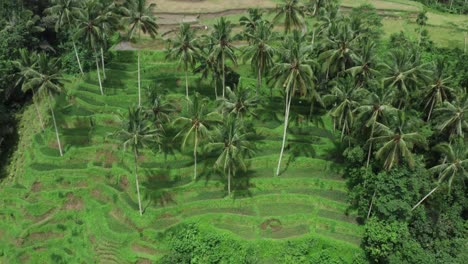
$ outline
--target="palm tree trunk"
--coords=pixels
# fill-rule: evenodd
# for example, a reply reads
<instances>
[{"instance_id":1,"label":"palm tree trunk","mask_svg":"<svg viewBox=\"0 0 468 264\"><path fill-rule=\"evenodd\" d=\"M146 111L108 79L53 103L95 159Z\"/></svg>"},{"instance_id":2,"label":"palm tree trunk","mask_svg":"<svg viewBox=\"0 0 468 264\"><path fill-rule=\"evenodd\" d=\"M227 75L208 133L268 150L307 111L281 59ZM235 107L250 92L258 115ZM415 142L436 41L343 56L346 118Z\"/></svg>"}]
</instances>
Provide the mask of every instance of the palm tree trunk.
<instances>
[{"instance_id":1,"label":"palm tree trunk","mask_svg":"<svg viewBox=\"0 0 468 264\"><path fill-rule=\"evenodd\" d=\"M371 199L371 201L368 212L367 217L367 221L369 218L372 210L374 199L375 199L376 191L377 190L375 190Z\"/></svg>"},{"instance_id":2,"label":"palm tree trunk","mask_svg":"<svg viewBox=\"0 0 468 264\"><path fill-rule=\"evenodd\" d=\"M135 171L135 178L137 193L139 209L140 216L142 216L142 212L143 214L141 199L139 186L138 173L138 156L136 150L137 149L134 149L134 153Z\"/></svg>"},{"instance_id":3,"label":"palm tree trunk","mask_svg":"<svg viewBox=\"0 0 468 264\"><path fill-rule=\"evenodd\" d=\"M289 93L289 84L287 88L286 98L285 117L283 135L282 146L281 148L280 155L277 168L276 175L277 176L279 176L281 164L282 159L284 151L285 143L287 135L287 130L289 118L290 107L292 99L292 94Z\"/></svg>"},{"instance_id":4,"label":"palm tree trunk","mask_svg":"<svg viewBox=\"0 0 468 264\"><path fill-rule=\"evenodd\" d=\"M229 167L228 169L228 195L230 195L231 191L231 171Z\"/></svg>"},{"instance_id":5,"label":"palm tree trunk","mask_svg":"<svg viewBox=\"0 0 468 264\"><path fill-rule=\"evenodd\" d=\"M37 100L35 99L37 99L35 95L34 89L31 89L33 94L32 98L34 107L35 107L36 113L37 113L41 128L42 132L43 131L45 130L45 126L43 121L42 116L40 112L37 104Z\"/></svg>"},{"instance_id":6,"label":"palm tree trunk","mask_svg":"<svg viewBox=\"0 0 468 264\"><path fill-rule=\"evenodd\" d=\"M95 49L95 58L97 70L97 74L100 88L101 95L104 95L103 90L100 74L98 59L98 55Z\"/></svg>"},{"instance_id":7,"label":"palm tree trunk","mask_svg":"<svg viewBox=\"0 0 468 264\"><path fill-rule=\"evenodd\" d=\"M410 210L413 211L415 209L426 199L434 192L437 190L440 185L437 186L432 190L423 198Z\"/></svg>"},{"instance_id":8,"label":"palm tree trunk","mask_svg":"<svg viewBox=\"0 0 468 264\"><path fill-rule=\"evenodd\" d=\"M214 84L215 92L216 100L218 98L217 83L217 77L214 77Z\"/></svg>"},{"instance_id":9,"label":"palm tree trunk","mask_svg":"<svg viewBox=\"0 0 468 264\"><path fill-rule=\"evenodd\" d=\"M186 65L185 70L185 74L186 90L186 98L189 99L188 84L188 69L186 68L188 68Z\"/></svg>"},{"instance_id":10,"label":"palm tree trunk","mask_svg":"<svg viewBox=\"0 0 468 264\"><path fill-rule=\"evenodd\" d=\"M370 158L372 151L373 142L371 141L370 140L370 145L369 147L367 160L366 167L367 168L369 167L370 159ZM371 131L370 138L371 140L373 137L373 135L375 127L375 123L373 123Z\"/></svg>"},{"instance_id":11,"label":"palm tree trunk","mask_svg":"<svg viewBox=\"0 0 468 264\"><path fill-rule=\"evenodd\" d=\"M258 97L260 86L261 86L262 78L262 67L260 66L258 70L257 81L256 97L257 95Z\"/></svg>"},{"instance_id":12,"label":"palm tree trunk","mask_svg":"<svg viewBox=\"0 0 468 264\"><path fill-rule=\"evenodd\" d=\"M196 180L197 176L197 155L198 139L198 132L196 129L195 134L194 151L193 153L194 157L194 180Z\"/></svg>"},{"instance_id":13,"label":"palm tree trunk","mask_svg":"<svg viewBox=\"0 0 468 264\"><path fill-rule=\"evenodd\" d=\"M427 120L427 122L430 120L433 109L435 102L435 101L433 98L431 105Z\"/></svg>"},{"instance_id":14,"label":"palm tree trunk","mask_svg":"<svg viewBox=\"0 0 468 264\"><path fill-rule=\"evenodd\" d=\"M76 46L76 45L74 41L74 39L72 42L75 54L75 58L76 57L79 68L82 75L84 76L83 68L82 68L80 60Z\"/></svg>"},{"instance_id":15,"label":"palm tree trunk","mask_svg":"<svg viewBox=\"0 0 468 264\"><path fill-rule=\"evenodd\" d=\"M225 57L223 52L222 57L222 70L223 84L222 97L225 98L225 67L224 62L225 64Z\"/></svg>"},{"instance_id":16,"label":"palm tree trunk","mask_svg":"<svg viewBox=\"0 0 468 264\"><path fill-rule=\"evenodd\" d=\"M103 77L104 81L106 79L105 66L103 53L103 49L101 46L100 50L101 54L101 61L102 65Z\"/></svg>"},{"instance_id":17,"label":"palm tree trunk","mask_svg":"<svg viewBox=\"0 0 468 264\"><path fill-rule=\"evenodd\" d=\"M140 50L138 50L138 60L137 64L138 71L137 76L138 74L138 106L141 107L141 83L140 66Z\"/></svg>"},{"instance_id":18,"label":"palm tree trunk","mask_svg":"<svg viewBox=\"0 0 468 264\"><path fill-rule=\"evenodd\" d=\"M63 153L61 144L60 140L57 126L54 112L52 106L51 102L50 100L53 99L52 95L53 94L49 93L49 100L48 99L49 106L52 116L55 130L57 142L58 144L60 156L63 156Z\"/></svg>"}]
</instances>

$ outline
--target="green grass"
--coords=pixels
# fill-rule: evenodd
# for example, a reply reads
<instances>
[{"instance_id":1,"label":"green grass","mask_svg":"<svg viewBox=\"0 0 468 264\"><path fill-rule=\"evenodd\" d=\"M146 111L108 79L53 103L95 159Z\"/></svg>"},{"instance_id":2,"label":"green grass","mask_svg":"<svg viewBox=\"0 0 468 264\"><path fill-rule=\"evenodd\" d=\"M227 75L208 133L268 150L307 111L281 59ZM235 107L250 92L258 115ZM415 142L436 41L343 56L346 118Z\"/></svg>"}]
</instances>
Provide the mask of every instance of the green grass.
<instances>
[{"instance_id":1,"label":"green grass","mask_svg":"<svg viewBox=\"0 0 468 264\"><path fill-rule=\"evenodd\" d=\"M283 165L284 173L279 177L273 177L273 169L277 162L281 141L282 115L277 113L278 121L267 119L255 123L258 133L262 135L257 141L259 152L249 162L251 166L249 172L234 179L234 198L226 198L226 179L221 175L211 173L203 161L199 166L202 178L192 182L193 161L190 153L178 152L167 157L144 150L140 169L141 185L145 215L138 216L131 155L122 151L117 141L107 135L119 128L121 120L119 114L124 116L128 107L136 104L135 54L131 52L116 52L114 61L107 66L108 80L104 85L107 95L101 96L93 72L84 81L74 80L66 86L69 96L59 96L55 107L62 141L65 149L65 157L59 157L53 130L48 120L46 131L41 132L32 105L24 112L20 127L22 138L10 169L11 176L3 181L0 190L0 262L12 263L59 262L133 262L144 260L155 261L167 253L167 246L156 239L167 229L183 223L195 221L211 232L222 232L236 240L253 245L260 243L259 254L264 262L281 257L281 249L286 242L312 238L342 251L347 262L351 262L354 255L362 253L358 243L363 229L355 223L354 215L345 216L346 202L345 184L341 177L341 166L333 162L326 154L334 149L335 136L327 129L310 126L303 128L292 125L290 132L291 144L306 145L315 150L315 154L305 153L293 158L287 150ZM174 63L163 61L164 53L145 51L143 84L154 82L162 83L172 91L170 97L183 98L184 88L178 81L181 77ZM273 218L281 222L281 228L262 227L262 223ZM196 89L198 76L192 76L190 80L191 90ZM49 120L46 105L40 105L40 112ZM242 66L240 71L250 77L249 67Z\"/></svg>"}]
</instances>

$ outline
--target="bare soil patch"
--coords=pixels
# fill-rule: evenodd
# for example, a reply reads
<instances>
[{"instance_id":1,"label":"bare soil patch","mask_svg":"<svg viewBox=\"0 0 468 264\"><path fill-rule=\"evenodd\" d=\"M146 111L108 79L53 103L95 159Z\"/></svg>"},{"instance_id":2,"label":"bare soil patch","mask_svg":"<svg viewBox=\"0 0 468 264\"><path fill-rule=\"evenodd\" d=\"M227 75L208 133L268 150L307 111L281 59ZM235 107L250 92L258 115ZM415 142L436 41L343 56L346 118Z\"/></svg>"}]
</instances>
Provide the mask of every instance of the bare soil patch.
<instances>
[{"instance_id":1,"label":"bare soil patch","mask_svg":"<svg viewBox=\"0 0 468 264\"><path fill-rule=\"evenodd\" d=\"M32 186L31 189L32 192L37 192L41 191L42 183L37 181L35 181Z\"/></svg>"},{"instance_id":2,"label":"bare soil patch","mask_svg":"<svg viewBox=\"0 0 468 264\"><path fill-rule=\"evenodd\" d=\"M127 190L129 185L129 181L127 177L125 176L120 176L119 185L122 189Z\"/></svg>"},{"instance_id":3,"label":"bare soil patch","mask_svg":"<svg viewBox=\"0 0 468 264\"><path fill-rule=\"evenodd\" d=\"M83 209L84 205L82 198L76 196L72 193L68 193L67 196L67 200L64 204L63 206L65 210L79 210Z\"/></svg>"},{"instance_id":4,"label":"bare soil patch","mask_svg":"<svg viewBox=\"0 0 468 264\"><path fill-rule=\"evenodd\" d=\"M137 244L133 244L132 246L132 250L138 252L150 255L155 255L159 252L157 250L150 248L149 247Z\"/></svg>"},{"instance_id":5,"label":"bare soil patch","mask_svg":"<svg viewBox=\"0 0 468 264\"><path fill-rule=\"evenodd\" d=\"M109 168L113 166L112 165L113 163L118 161L118 159L114 154L112 150L101 150L96 153L96 157L95 160L102 162L102 166L105 168Z\"/></svg>"},{"instance_id":6,"label":"bare soil patch","mask_svg":"<svg viewBox=\"0 0 468 264\"><path fill-rule=\"evenodd\" d=\"M275 218L271 218L273 219L269 219L261 223L260 227L262 230L266 230L269 229L275 232L282 230L282 224L280 220Z\"/></svg>"}]
</instances>

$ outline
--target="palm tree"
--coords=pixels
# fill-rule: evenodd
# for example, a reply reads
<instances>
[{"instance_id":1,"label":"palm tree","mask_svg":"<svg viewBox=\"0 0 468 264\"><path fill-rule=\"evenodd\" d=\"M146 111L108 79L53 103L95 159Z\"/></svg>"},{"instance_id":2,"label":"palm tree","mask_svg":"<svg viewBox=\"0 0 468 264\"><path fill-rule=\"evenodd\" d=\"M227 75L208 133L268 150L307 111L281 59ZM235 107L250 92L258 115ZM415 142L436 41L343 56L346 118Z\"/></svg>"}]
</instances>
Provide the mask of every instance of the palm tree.
<instances>
[{"instance_id":1,"label":"palm tree","mask_svg":"<svg viewBox=\"0 0 468 264\"><path fill-rule=\"evenodd\" d=\"M210 112L208 107L206 98L200 98L201 96L196 92L192 100L188 100L187 108L184 116L178 117L174 122L175 125L182 125L180 132L174 137L177 138L183 136L182 145L183 149L186 145L188 140L193 136L193 141L194 147L193 151L194 161L194 179L198 178L197 177L197 156L198 146L201 140L206 140L209 136L209 132L213 125L220 121L219 116L216 112Z\"/></svg>"},{"instance_id":2,"label":"palm tree","mask_svg":"<svg viewBox=\"0 0 468 264\"><path fill-rule=\"evenodd\" d=\"M412 168L414 165L414 160L411 151L414 146L426 147L427 146L425 138L417 132L405 133L403 130L406 124L404 114L400 112L397 128L393 130L384 126L380 126L378 131L376 131L379 136L371 138L370 141L379 143L383 143L382 147L377 151L376 155L377 159L384 161L384 170L391 170L393 166L397 165L404 161Z\"/></svg>"},{"instance_id":3,"label":"palm tree","mask_svg":"<svg viewBox=\"0 0 468 264\"><path fill-rule=\"evenodd\" d=\"M100 14L100 20L102 32L102 37L100 43L99 42L103 77L104 81L107 78L106 75L104 57L104 48L108 49L107 48L107 40L114 32L120 28L120 18L117 14L117 9L115 4L116 3L112 2L106 6L106 3L101 3L99 8L103 11Z\"/></svg>"},{"instance_id":4,"label":"palm tree","mask_svg":"<svg viewBox=\"0 0 468 264\"><path fill-rule=\"evenodd\" d=\"M263 21L262 18L263 12L256 8L251 8L249 9L248 10L249 16L242 16L239 20L239 24L244 27L244 33L246 37L250 44L250 37L247 35L250 35L255 31L257 27L257 23Z\"/></svg>"},{"instance_id":5,"label":"palm tree","mask_svg":"<svg viewBox=\"0 0 468 264\"><path fill-rule=\"evenodd\" d=\"M429 121L431 117L434 107L440 106L443 102L447 100L449 95L455 91L449 86L448 81L450 80L450 76L447 76L446 72L447 68L447 65L444 59L439 59L434 62L434 66L433 77L430 85L426 89L426 95L425 99L426 103L424 109L429 111L428 114L427 121Z\"/></svg>"},{"instance_id":6,"label":"palm tree","mask_svg":"<svg viewBox=\"0 0 468 264\"><path fill-rule=\"evenodd\" d=\"M208 145L208 149L217 149L221 151L221 153L215 163L215 168L223 171L226 175L228 179L228 195L231 195L231 177L236 176L237 171L247 171L247 166L245 162L245 158L253 154L253 147L251 143L247 138L248 135L243 128L241 121L234 116L228 115L221 128L215 142Z\"/></svg>"},{"instance_id":7,"label":"palm tree","mask_svg":"<svg viewBox=\"0 0 468 264\"><path fill-rule=\"evenodd\" d=\"M86 8L78 18L77 30L74 36L75 39L80 39L86 43L90 49L94 51L97 73L101 95L104 95L101 79L99 67L97 47L99 46L102 40L103 34L103 30L101 20L103 19L97 11L99 8L94 1L87 1L86 4Z\"/></svg>"},{"instance_id":8,"label":"palm tree","mask_svg":"<svg viewBox=\"0 0 468 264\"><path fill-rule=\"evenodd\" d=\"M360 105L355 111L357 114L358 125L363 125L361 126L369 129L370 127L370 132L368 138L373 138L376 130L382 125L386 126L390 125L390 121L392 117L394 117L398 110L391 105L391 101L393 100L393 93L390 91L383 89L379 89L374 93L370 93L368 97L363 100ZM371 140L369 144L368 154L366 166L368 168L372 151L373 143Z\"/></svg>"},{"instance_id":9,"label":"palm tree","mask_svg":"<svg viewBox=\"0 0 468 264\"><path fill-rule=\"evenodd\" d=\"M218 68L219 63L217 58L210 56L211 52L210 47L212 45L208 45L208 48L203 48L198 51L200 51L196 60L200 64L194 69L194 73L201 73L201 79L206 79L211 72L212 78L212 82L215 92L216 99L218 96L218 83L220 80L220 75L221 75L219 67Z\"/></svg>"},{"instance_id":10,"label":"palm tree","mask_svg":"<svg viewBox=\"0 0 468 264\"><path fill-rule=\"evenodd\" d=\"M302 6L299 6L299 0L284 0L284 4L277 6L276 11L277 13L272 21L277 22L280 20L283 20L284 30L287 35L292 29L305 29L305 24L303 8Z\"/></svg>"},{"instance_id":11,"label":"palm tree","mask_svg":"<svg viewBox=\"0 0 468 264\"><path fill-rule=\"evenodd\" d=\"M345 71L348 72L356 79L358 85L361 85L365 87L369 87L368 86L369 81L375 78L380 74L378 69L380 65L377 62L377 56L375 50L376 44L373 42L369 42L364 46L357 52L351 54L351 59L355 65Z\"/></svg>"},{"instance_id":12,"label":"palm tree","mask_svg":"<svg viewBox=\"0 0 468 264\"><path fill-rule=\"evenodd\" d=\"M37 52L30 52L26 49L19 49L19 55L20 55L18 60L13 62L14 66L17 68L18 72L15 77L16 77L16 81L15 86L20 87L23 92L28 92L26 91L30 89L33 95L32 98L33 102L40 124L42 130L43 132L45 128L42 116L37 105L37 100L39 100L36 95L36 87L29 86L27 85L29 77L36 67L37 63Z\"/></svg>"},{"instance_id":13,"label":"palm tree","mask_svg":"<svg viewBox=\"0 0 468 264\"><path fill-rule=\"evenodd\" d=\"M245 60L250 60L253 72L257 72L257 86L256 93L257 97L261 86L262 82L262 76L266 74L270 70L274 64L274 55L278 52L273 45L272 45L274 41L278 40L278 36L273 31L273 25L268 22L264 21L260 21L252 31L246 33L252 44L247 46L244 51L243 55Z\"/></svg>"},{"instance_id":14,"label":"palm tree","mask_svg":"<svg viewBox=\"0 0 468 264\"><path fill-rule=\"evenodd\" d=\"M69 29L74 27L76 18L81 15L82 9L82 2L74 0L53 0L50 2L54 5L44 10L48 14L57 16L57 20L55 26L55 31L58 32L62 29ZM75 41L72 37L72 42L76 58L81 74L84 75L83 69L81 64L76 45Z\"/></svg>"},{"instance_id":15,"label":"palm tree","mask_svg":"<svg viewBox=\"0 0 468 264\"><path fill-rule=\"evenodd\" d=\"M438 115L436 120L438 124L436 127L439 131L444 132L448 132L449 137L451 138L454 136L464 138L464 134L468 127L468 123L466 119L466 115L468 112L468 96L465 94L464 96L458 95L455 101L451 102L447 101L443 103L442 107L436 109L434 112Z\"/></svg>"},{"instance_id":16,"label":"palm tree","mask_svg":"<svg viewBox=\"0 0 468 264\"><path fill-rule=\"evenodd\" d=\"M226 115L232 114L241 119L247 114L253 114L251 109L258 105L258 96L252 96L249 89L243 88L239 86L236 92L232 91L228 86L226 89L227 97L220 99L221 103L221 111Z\"/></svg>"},{"instance_id":17,"label":"palm tree","mask_svg":"<svg viewBox=\"0 0 468 264\"><path fill-rule=\"evenodd\" d=\"M273 67L271 79L277 86L282 87L285 91L285 114L282 146L281 148L276 175L279 175L286 139L289 120L291 102L293 97L297 94L304 96L309 92L314 89L314 81L315 77L311 66L316 63L309 58L312 51L311 46L305 43L304 39L304 35L297 31L293 31L293 35L285 39L283 43L284 48L282 49L281 56L281 61L279 62Z\"/></svg>"},{"instance_id":18,"label":"palm tree","mask_svg":"<svg viewBox=\"0 0 468 264\"><path fill-rule=\"evenodd\" d=\"M419 12L417 17L416 22L419 26L419 36L418 45L422 44L421 43L423 27L427 24L428 17L426 16L427 12L428 11L424 11L426 10Z\"/></svg>"},{"instance_id":19,"label":"palm tree","mask_svg":"<svg viewBox=\"0 0 468 264\"><path fill-rule=\"evenodd\" d=\"M46 54L42 53L37 56L37 68L31 71L27 75L27 82L23 86L23 90L37 90L37 93L48 98L48 103L51 113L54 125L57 142L59 150L60 156L63 156L63 152L61 144L57 125L54 111L52 105L51 100L53 100L53 93L58 93L62 92L64 79L61 73L61 63L59 59L49 58Z\"/></svg>"},{"instance_id":20,"label":"palm tree","mask_svg":"<svg viewBox=\"0 0 468 264\"><path fill-rule=\"evenodd\" d=\"M455 144L443 143L439 144L433 149L443 154L444 158L442 164L436 165L429 170L434 173L438 174L437 186L433 189L415 205L412 209L413 210L419 206L423 201L439 188L444 181L448 180L448 189L450 193L452 184L457 176L458 177L468 179L468 151L465 143L462 139L458 139Z\"/></svg>"},{"instance_id":21,"label":"palm tree","mask_svg":"<svg viewBox=\"0 0 468 264\"><path fill-rule=\"evenodd\" d=\"M173 103L165 101L163 97L154 89L150 89L148 95L148 101L149 105L147 109L149 114L153 120L157 128L164 132L164 124L169 124L171 119L171 114L176 111L176 107Z\"/></svg>"},{"instance_id":22,"label":"palm tree","mask_svg":"<svg viewBox=\"0 0 468 264\"><path fill-rule=\"evenodd\" d=\"M124 151L130 148L134 156L134 163L135 181L137 193L140 217L143 213L139 186L138 167L138 159L140 151L142 148L159 143L160 138L160 134L159 130L153 128L145 117L143 108L133 107L128 109L128 117L121 130L114 133L114 135L122 141L123 145Z\"/></svg>"},{"instance_id":23,"label":"palm tree","mask_svg":"<svg viewBox=\"0 0 468 264\"><path fill-rule=\"evenodd\" d=\"M216 59L220 64L222 75L222 79L223 89L222 94L224 98L226 85L225 80L226 58L231 60L236 66L237 60L236 55L234 51L234 47L232 43L233 40L231 36L233 26L230 21L228 21L223 17L221 17L214 26L214 31L212 32L211 39L213 45L211 49L210 57L216 58Z\"/></svg>"},{"instance_id":24,"label":"palm tree","mask_svg":"<svg viewBox=\"0 0 468 264\"><path fill-rule=\"evenodd\" d=\"M198 53L198 49L195 44L197 40L195 33L191 28L190 24L184 23L180 25L178 34L176 36L175 40L172 41L172 47L167 54L167 58L175 59L179 59L179 66L182 64L185 72L186 92L186 98L189 99L188 82L188 72L189 66L193 68L197 62L196 57L197 59Z\"/></svg>"},{"instance_id":25,"label":"palm tree","mask_svg":"<svg viewBox=\"0 0 468 264\"><path fill-rule=\"evenodd\" d=\"M156 5L157 4L152 3L148 5L146 0L136 0L128 2L128 7L126 10L126 22L129 26L129 39L132 39L134 34L137 32L139 38L141 41L141 33L148 34L153 38L156 36L158 27L153 11ZM140 50L138 50L138 105L141 106L141 91L140 58Z\"/></svg>"},{"instance_id":26,"label":"palm tree","mask_svg":"<svg viewBox=\"0 0 468 264\"><path fill-rule=\"evenodd\" d=\"M404 101L408 102L410 98L410 94L416 97L417 96L416 91L414 91L419 84L424 83L428 80L430 72L423 68L426 66L420 62L419 54L415 51L395 50L390 54L391 58L389 63L383 63L384 70L383 73L384 77L383 82L387 87L396 89L397 93L396 95L399 100L399 107L400 109Z\"/></svg>"},{"instance_id":27,"label":"palm tree","mask_svg":"<svg viewBox=\"0 0 468 264\"><path fill-rule=\"evenodd\" d=\"M364 97L367 91L359 87L356 87L353 78L347 78L345 79L339 79L338 81L334 82L334 86L331 91L331 94L325 96L324 101L328 104L333 103L334 107L330 110L330 114L333 119L334 123L334 129L337 124L339 130L341 128L341 140L343 140L345 134L350 134L354 123L354 113L356 109L359 105L359 101Z\"/></svg>"}]
</instances>

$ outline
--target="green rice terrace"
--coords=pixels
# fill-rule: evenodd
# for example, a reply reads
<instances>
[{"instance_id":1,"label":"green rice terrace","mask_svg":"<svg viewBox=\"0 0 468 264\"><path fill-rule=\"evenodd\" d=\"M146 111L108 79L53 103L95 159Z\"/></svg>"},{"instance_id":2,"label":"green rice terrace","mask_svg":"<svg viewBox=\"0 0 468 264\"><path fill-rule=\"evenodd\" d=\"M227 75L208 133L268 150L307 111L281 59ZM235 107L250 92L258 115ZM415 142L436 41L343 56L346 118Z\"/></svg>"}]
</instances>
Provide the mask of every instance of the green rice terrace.
<instances>
[{"instance_id":1,"label":"green rice terrace","mask_svg":"<svg viewBox=\"0 0 468 264\"><path fill-rule=\"evenodd\" d=\"M155 261L168 253L166 234L179 225L196 222L205 232L212 232L233 241L242 241L260 252L260 262L269 263L282 258L282 250L273 250L305 242L314 244L309 254L318 258L324 252L339 252L338 260L349 261L361 253L360 244L362 228L358 226L352 213L346 215L347 197L340 163L334 160L335 141L339 140L331 130L330 120L325 117L325 126L314 126L307 122L291 125L289 150L285 152L283 172L279 177L274 176L282 137L282 112L277 110L282 101L279 94L262 110L255 121L257 153L247 162L251 165L247 172L233 179L233 198L227 197L226 177L211 171L213 157L201 152L198 165L199 177L193 182L193 159L190 149L164 154L145 150L140 155L140 179L144 210L143 218L139 214L133 174L133 159L131 154L123 152L118 141L109 136L122 125L118 115L125 116L127 109L137 102L136 57L136 52L120 51L114 53L114 60L106 69L107 78L104 84L105 96L101 96L95 72L88 73L83 81L73 79L66 86L66 94L58 98L55 109L65 155L60 158L53 127L41 131L32 107L27 111L32 116L26 120L33 131L31 139L23 139L19 157L25 159L13 180L4 182L0 192L0 241L2 245L0 261L47 263L56 259L78 263L143 263ZM142 87L157 85L160 92L171 89L167 97L181 105L185 103L185 86L183 71L177 70L177 64L165 61L163 51L142 52ZM193 90L212 99L210 104L216 104L213 89L197 75L189 76L189 83ZM236 70L242 73L242 86L254 85L256 80L246 64ZM293 106L296 112L308 113L309 105L296 101Z\"/></svg>"}]
</instances>

